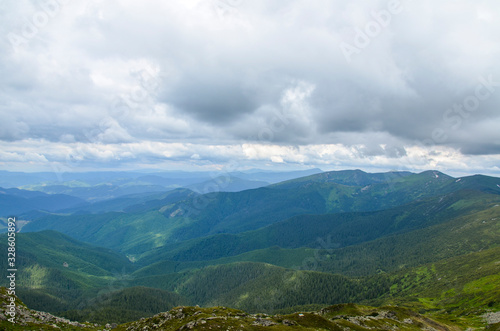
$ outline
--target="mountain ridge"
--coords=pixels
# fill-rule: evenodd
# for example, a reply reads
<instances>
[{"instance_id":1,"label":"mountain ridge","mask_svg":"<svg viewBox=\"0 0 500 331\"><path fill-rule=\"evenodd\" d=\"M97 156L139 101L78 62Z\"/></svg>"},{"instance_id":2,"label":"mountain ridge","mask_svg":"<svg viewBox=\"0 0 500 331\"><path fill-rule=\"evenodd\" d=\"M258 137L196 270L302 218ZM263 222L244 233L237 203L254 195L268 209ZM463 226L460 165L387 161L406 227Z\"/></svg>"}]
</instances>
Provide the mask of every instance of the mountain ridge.
<instances>
[{"instance_id":1,"label":"mountain ridge","mask_svg":"<svg viewBox=\"0 0 500 331\"><path fill-rule=\"evenodd\" d=\"M101 322L131 322L138 317L148 317L177 305L226 306L252 313L290 314L299 310L312 310L321 316L320 309L347 302L380 307L389 304L444 322L443 327L487 327L481 316L499 311L500 299L497 258L500 245L500 178L479 175L456 178L432 170L417 174L403 173L368 174L358 170L319 174L242 192L221 192L201 195L184 188L151 195L139 194L95 205L94 212L69 210L67 215L33 212L35 218L16 235L19 270L18 295L31 307L82 321L88 319ZM323 325L335 329L337 325L317 319L307 327L317 328ZM59 231L25 232L24 228L42 228L48 224ZM203 327L190 320L180 326ZM143 321L126 327L151 326ZM386 325L404 326L392 318ZM150 302L142 309L133 302ZM368 321L367 316L362 314L358 322ZM188 207L197 208L198 214L189 212ZM365 309L347 305L355 310Z\"/></svg>"}]
</instances>

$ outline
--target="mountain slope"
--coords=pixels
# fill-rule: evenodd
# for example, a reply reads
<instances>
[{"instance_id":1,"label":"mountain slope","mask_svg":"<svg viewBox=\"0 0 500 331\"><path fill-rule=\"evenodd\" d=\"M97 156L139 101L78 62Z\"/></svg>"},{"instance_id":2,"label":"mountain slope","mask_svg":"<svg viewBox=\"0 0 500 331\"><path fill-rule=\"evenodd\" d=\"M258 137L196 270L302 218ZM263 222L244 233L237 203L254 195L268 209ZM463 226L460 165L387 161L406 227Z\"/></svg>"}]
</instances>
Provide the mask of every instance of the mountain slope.
<instances>
[{"instance_id":1,"label":"mountain slope","mask_svg":"<svg viewBox=\"0 0 500 331\"><path fill-rule=\"evenodd\" d=\"M309 183L335 183L348 186L359 186L363 187L374 184L388 182L403 178L414 174L410 172L398 171L383 173L369 173L359 170L343 170L341 171L333 171L320 173L289 180L274 184L273 187L284 188L300 187Z\"/></svg>"},{"instance_id":2,"label":"mountain slope","mask_svg":"<svg viewBox=\"0 0 500 331\"><path fill-rule=\"evenodd\" d=\"M146 265L162 260L183 261L202 261L222 258L242 254L249 251L277 246L284 248L299 248L304 247L330 249L355 245L387 236L427 227L447 221L459 216L485 208L484 202L490 201L490 205L496 201L500 202L500 196L473 191L459 191L459 192L422 200L387 210L371 212L344 213L320 215L300 215L287 220L275 223L262 229L236 234L222 234L200 238L176 244L169 244L146 253L142 257L140 263Z\"/></svg>"},{"instance_id":3,"label":"mountain slope","mask_svg":"<svg viewBox=\"0 0 500 331\"><path fill-rule=\"evenodd\" d=\"M17 264L21 267L29 267L33 262L45 267L56 268L63 270L71 270L97 276L101 276L110 275L114 272L120 271L124 268L128 271L133 270L133 264L126 258L108 249L93 246L89 244L81 242L63 234L55 231L45 231L34 233L20 233L16 235L16 242ZM2 235L3 240L0 241L0 248L7 250L7 244L6 235ZM0 264L4 264L7 262L3 260Z\"/></svg>"},{"instance_id":4,"label":"mountain slope","mask_svg":"<svg viewBox=\"0 0 500 331\"><path fill-rule=\"evenodd\" d=\"M133 264L126 258L110 250L83 243L55 231L45 231L37 233L17 233L16 238L16 266L19 271L16 279L17 293L27 304L36 309L47 309L51 311L66 309L70 306L75 304L84 297L95 295L99 288L104 288L115 282L116 277L132 272L134 268ZM7 242L6 235L1 235L0 247L3 251L7 251ZM0 265L4 270L8 269L7 259L2 259ZM8 279L4 278L0 280L2 286L7 285Z\"/></svg>"},{"instance_id":5,"label":"mountain slope","mask_svg":"<svg viewBox=\"0 0 500 331\"><path fill-rule=\"evenodd\" d=\"M462 182L470 181L468 177L458 180L434 171L418 174L398 176L388 173L389 181L365 186L349 186L322 180L325 174L313 175L306 181L302 180L299 187L289 187L285 184L233 193L227 192L213 193L192 197L172 203L163 203L157 200L136 213L110 213L106 215L84 215L75 228L74 216L62 216L48 215L26 225L23 231L37 231L47 229L58 230L82 240L134 254L140 253L170 243L222 233L238 233L261 228L297 215L381 210L403 205L416 200L451 193L464 189ZM474 188L479 191L487 191L493 194L500 193L499 179L491 177L481 179ZM107 240L112 234L120 240ZM120 233L116 233L116 228L120 228Z\"/></svg>"},{"instance_id":6,"label":"mountain slope","mask_svg":"<svg viewBox=\"0 0 500 331\"><path fill-rule=\"evenodd\" d=\"M108 324L104 327L96 324L74 322L42 312L32 310L26 307L19 299L14 297L16 305L15 311L16 317L15 324L0 318L0 327L6 330L51 330L55 328L63 330L101 330L105 329L124 330L128 331L157 329L166 330L184 330L188 329L197 330L215 329L236 330L260 330L271 327L275 330L319 330L344 330L348 328L358 330L386 329L413 330L423 329L456 330L454 325L440 322L406 309L395 307L386 307L376 308L350 304L346 305L336 305L325 308L317 312L270 316L265 314L259 314L251 315L239 310L223 307L202 308L198 307L178 307L151 317L122 325ZM0 288L0 304L6 308L10 298L5 288Z\"/></svg>"},{"instance_id":7,"label":"mountain slope","mask_svg":"<svg viewBox=\"0 0 500 331\"><path fill-rule=\"evenodd\" d=\"M175 293L157 289L142 287L130 287L115 291L106 292L88 301L86 305L80 305L78 310L60 311L57 315L73 320L84 321L90 320L95 323L99 323L103 324L110 323L122 323L129 322L153 315L187 303L185 299Z\"/></svg>"},{"instance_id":8,"label":"mountain slope","mask_svg":"<svg viewBox=\"0 0 500 331\"><path fill-rule=\"evenodd\" d=\"M335 273L340 273L353 276L365 276L379 272L391 272L406 267L412 267L431 262L495 247L500 245L500 202L495 195L490 200L476 202L483 203L487 206L479 207L477 211L454 218L444 223L406 233L387 237L349 247L340 248L333 251L323 251L316 254L318 262L317 266L318 270Z\"/></svg>"},{"instance_id":9,"label":"mountain slope","mask_svg":"<svg viewBox=\"0 0 500 331\"><path fill-rule=\"evenodd\" d=\"M317 270L342 262L344 270L364 271L362 265L372 259L372 251L379 255L379 259L374 259L376 267L388 265L386 270L389 274L376 274L377 269L362 278L352 278L320 272L285 269L261 263L234 263L168 274L152 275L137 274L127 281L127 286L147 286L175 292L191 304L210 305L225 305L257 312L271 312L296 306L327 305L337 302L395 303L429 311L440 319L446 318L462 325L481 325L482 316L490 309L497 312L498 294L497 288L498 278L498 252L500 233L498 195L477 195L474 204L476 211L434 226L380 239L363 244L330 251L325 249L313 255ZM458 200L447 208L467 208L472 203ZM410 265L414 263L420 266L401 271L401 261ZM103 316L113 312L113 306L107 308L97 305L103 312ZM86 283L81 273L79 278L71 277L77 285ZM457 256L488 248L492 250L476 253L481 255ZM49 274L60 286L65 283L58 279L56 274ZM429 258L435 259L434 264L421 266ZM346 255L343 262L341 250L350 250ZM438 259L447 258L451 255L457 258L440 261ZM439 277L448 280L443 284L439 283ZM38 292L36 298L41 298L42 293ZM48 292L53 296L61 293ZM64 292L65 297L72 292Z\"/></svg>"},{"instance_id":10,"label":"mountain slope","mask_svg":"<svg viewBox=\"0 0 500 331\"><path fill-rule=\"evenodd\" d=\"M373 299L388 291L390 286L387 282L383 282L374 287L368 288L358 281L343 276L311 271L292 270L261 263L239 262L225 265L211 266L201 269L173 274L159 275L133 279L130 283L136 286L153 287L175 292L188 299L191 303L203 306L225 305L254 312L271 312L275 310L299 305L318 304L328 305L333 303L354 302L363 299Z\"/></svg>"},{"instance_id":11,"label":"mountain slope","mask_svg":"<svg viewBox=\"0 0 500 331\"><path fill-rule=\"evenodd\" d=\"M137 331L155 327L164 330L185 330L189 329L198 330L218 329L227 330L264 330L268 329L277 330L367 330L458 330L451 324L445 324L405 309L390 307L375 308L355 305L335 305L316 312L309 312L284 315L248 314L243 311L222 307L206 308L180 307L147 319L119 326L117 330Z\"/></svg>"},{"instance_id":12,"label":"mountain slope","mask_svg":"<svg viewBox=\"0 0 500 331\"><path fill-rule=\"evenodd\" d=\"M476 308L500 310L500 246L451 258L413 268L409 270L401 271L391 275L391 291L387 295L380 299L386 302L411 304L417 300L421 306L427 309L433 309L438 308L452 310L459 314L464 313Z\"/></svg>"}]
</instances>

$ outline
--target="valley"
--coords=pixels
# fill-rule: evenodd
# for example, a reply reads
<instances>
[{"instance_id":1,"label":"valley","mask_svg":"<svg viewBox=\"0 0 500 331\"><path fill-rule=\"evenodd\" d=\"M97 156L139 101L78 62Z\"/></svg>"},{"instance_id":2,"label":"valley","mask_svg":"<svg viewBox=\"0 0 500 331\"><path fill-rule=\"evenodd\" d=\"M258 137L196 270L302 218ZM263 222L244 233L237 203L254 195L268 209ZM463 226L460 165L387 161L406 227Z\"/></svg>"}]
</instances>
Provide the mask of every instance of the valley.
<instances>
[{"instance_id":1,"label":"valley","mask_svg":"<svg viewBox=\"0 0 500 331\"><path fill-rule=\"evenodd\" d=\"M166 174L118 174L107 187L102 174L85 175L51 186L41 174L39 183L16 175L9 183L24 185L3 189L0 201L1 214L18 218L24 225L16 237L18 278L16 294L29 309L43 311L81 323L116 324L118 329L138 329L169 321L172 330L188 325L201 329L208 325L226 327L243 325L245 330L265 327L340 330L347 327L360 330L393 326L406 330L430 327L441 330L498 329L500 302L500 178L479 175L455 178L437 171L369 173L358 170L286 174L256 172L209 179L204 173L174 182ZM0 245L5 252L8 244L4 233ZM4 258L0 263L4 270L8 269Z\"/></svg>"}]
</instances>

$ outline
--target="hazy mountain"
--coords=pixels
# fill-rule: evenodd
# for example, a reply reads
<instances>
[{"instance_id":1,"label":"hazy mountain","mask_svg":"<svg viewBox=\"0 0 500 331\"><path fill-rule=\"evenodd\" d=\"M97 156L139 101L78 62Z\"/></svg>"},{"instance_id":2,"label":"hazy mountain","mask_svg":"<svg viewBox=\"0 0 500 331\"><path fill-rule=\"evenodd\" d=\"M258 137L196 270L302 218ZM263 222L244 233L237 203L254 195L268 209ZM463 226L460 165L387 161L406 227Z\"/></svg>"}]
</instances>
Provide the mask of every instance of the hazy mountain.
<instances>
[{"instance_id":1,"label":"hazy mountain","mask_svg":"<svg viewBox=\"0 0 500 331\"><path fill-rule=\"evenodd\" d=\"M20 214L35 210L40 210L52 212L68 208L72 208L78 206L83 206L87 203L84 200L71 196L63 194L55 194L51 195L40 192L36 192L24 190L20 190L15 188L6 189L0 188L0 215L7 216L16 216Z\"/></svg>"},{"instance_id":2,"label":"hazy mountain","mask_svg":"<svg viewBox=\"0 0 500 331\"><path fill-rule=\"evenodd\" d=\"M268 182L252 180L242 179L237 177L231 176L220 176L210 180L199 183L192 185L187 186L187 188L202 194L216 192L236 192L263 187L269 185Z\"/></svg>"},{"instance_id":3,"label":"hazy mountain","mask_svg":"<svg viewBox=\"0 0 500 331\"><path fill-rule=\"evenodd\" d=\"M99 202L105 200L114 199L122 196L145 193L164 192L168 190L168 188L159 185L139 184L129 183L126 185L120 186L110 183L106 183L93 186L74 187L63 185L47 185L31 188L33 189L50 194L64 194L80 198L88 202Z\"/></svg>"}]
</instances>

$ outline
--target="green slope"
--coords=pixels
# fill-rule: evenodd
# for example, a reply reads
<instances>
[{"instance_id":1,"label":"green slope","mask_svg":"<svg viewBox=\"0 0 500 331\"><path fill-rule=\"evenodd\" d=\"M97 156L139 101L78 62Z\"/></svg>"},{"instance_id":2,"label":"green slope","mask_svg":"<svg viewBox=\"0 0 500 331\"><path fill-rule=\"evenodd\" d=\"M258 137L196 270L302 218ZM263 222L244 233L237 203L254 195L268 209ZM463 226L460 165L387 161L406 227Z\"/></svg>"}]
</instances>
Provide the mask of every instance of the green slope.
<instances>
[{"instance_id":1,"label":"green slope","mask_svg":"<svg viewBox=\"0 0 500 331\"><path fill-rule=\"evenodd\" d=\"M123 323L133 321L142 318L152 316L159 313L187 303L186 300L177 294L162 290L143 287L131 287L120 290L104 293L90 300L84 305L79 306L77 310L62 311L57 313L57 315L73 320L84 321L90 321L103 324L110 323Z\"/></svg>"},{"instance_id":2,"label":"green slope","mask_svg":"<svg viewBox=\"0 0 500 331\"><path fill-rule=\"evenodd\" d=\"M254 312L269 312L274 310L299 305L318 304L329 305L327 304L357 301L364 299L375 298L389 290L389 283L383 282L370 288L364 287L360 282L343 276L311 271L290 270L268 264L247 262L241 262L223 265L211 266L201 269L172 274L152 276L133 279L132 284L139 286L153 287L175 292L188 299L192 303L204 306L217 305L225 305Z\"/></svg>"},{"instance_id":3,"label":"green slope","mask_svg":"<svg viewBox=\"0 0 500 331\"><path fill-rule=\"evenodd\" d=\"M228 257L259 249L264 249L274 246L291 249L304 247L330 249L355 245L387 236L423 228L441 223L462 215L475 212L495 203L500 203L500 196L481 192L464 190L454 193L418 201L402 206L382 211L355 213L345 213L321 215L300 215L258 230L236 234L223 234L196 239L176 244L169 244L144 254L139 262L144 265L163 260L168 260L184 262L189 261L205 261Z\"/></svg>"},{"instance_id":4,"label":"green slope","mask_svg":"<svg viewBox=\"0 0 500 331\"><path fill-rule=\"evenodd\" d=\"M393 181L413 175L413 173L401 171L382 173L369 173L359 170L343 170L341 171L336 171L324 172L319 174L315 174L285 181L272 185L272 187L281 188L298 188L311 183L335 183L350 186L359 186L364 187L368 185Z\"/></svg>"},{"instance_id":5,"label":"green slope","mask_svg":"<svg viewBox=\"0 0 500 331\"><path fill-rule=\"evenodd\" d=\"M482 251L451 258L394 273L388 276L392 285L389 292L376 300L369 302L373 304L395 304L430 314L439 318L460 324L465 328L471 326L479 327L484 325L485 315L491 313L500 317L500 246Z\"/></svg>"},{"instance_id":6,"label":"green slope","mask_svg":"<svg viewBox=\"0 0 500 331\"><path fill-rule=\"evenodd\" d=\"M168 253L175 256L178 252L163 252L156 250L139 262L147 265L135 272L133 276L158 275L205 267L203 266L225 264L241 261L263 262L289 268L302 268L356 276L367 276L381 272L392 272L405 267L411 267L451 257L470 253L500 245L500 234L497 223L500 217L500 197L486 194L467 194L468 199L449 200L455 203L446 203L449 209L461 211L466 210L465 215L449 218L439 224L342 248L335 248L331 236L336 234L323 233L311 248L283 249L277 246L253 250L242 254L204 261L175 261L163 259ZM205 253L194 255L201 256L215 253L216 246L207 244ZM196 253L196 248L204 246L193 245L188 252ZM307 237L307 229L299 229L298 233ZM309 229L316 229L316 225L311 222ZM268 244L277 243L270 240ZM238 243L245 242L241 239ZM257 239L263 238L257 235ZM327 247L330 242L331 248Z\"/></svg>"},{"instance_id":7,"label":"green slope","mask_svg":"<svg viewBox=\"0 0 500 331\"><path fill-rule=\"evenodd\" d=\"M355 276L364 276L379 272L390 272L407 267L412 267L439 260L471 253L490 248L500 245L500 203L497 196L490 196L491 199L480 199L477 203L478 211L454 218L441 224L403 234L382 238L355 246L342 248L332 251L318 252L317 266L318 270ZM463 201L459 201L455 207L459 208ZM483 195L477 198L485 198Z\"/></svg>"},{"instance_id":8,"label":"green slope","mask_svg":"<svg viewBox=\"0 0 500 331\"><path fill-rule=\"evenodd\" d=\"M132 331L157 329L164 330L208 330L212 329L233 330L260 330L264 329L283 330L368 330L378 329L419 330L425 329L444 330L456 330L456 326L451 323L443 323L407 309L391 306L378 308L349 304L330 306L315 312L293 313L284 315L249 314L243 311L224 307L201 308L197 307L177 307L169 311L158 314L149 318L143 318L137 321L121 325L109 324L103 325L74 322L45 313L32 310L26 307L18 298L14 297L16 305L16 316L15 323L0 319L0 328L7 330L107 330L111 329ZM0 288L0 305L6 306L10 297L5 288Z\"/></svg>"},{"instance_id":9,"label":"green slope","mask_svg":"<svg viewBox=\"0 0 500 331\"><path fill-rule=\"evenodd\" d=\"M224 305L256 312L271 312L297 306L326 305L343 302L365 302L373 304L394 303L428 312L440 320L446 320L455 324L479 326L484 324L481 316L489 310L498 311L498 265L500 229L498 221L500 208L493 201L484 200L484 196L477 197L488 208L426 229L422 229L363 244L379 244L370 248L379 251L381 258L378 262L389 265L393 272L355 278L318 272L285 269L263 263L235 263L161 275L134 274L128 278L126 286L146 286L174 292L190 304L199 304L203 306ZM122 309L124 316L133 316L141 312L119 307L121 301L108 300L105 305L92 305L91 296L83 301L90 303L87 312L71 312L69 316L89 317L89 312L96 318L103 318L116 311ZM377 242L381 241L400 242L401 257L409 265L415 263L419 265L428 258L434 259L435 263L399 271L401 266L398 262L398 246L391 248L390 254L384 255L384 246ZM353 246L330 252L331 259L316 254L318 268L328 266L340 250L357 248ZM461 255L441 262L436 260L450 255ZM471 249L485 251L466 256ZM463 204L459 201L451 206L457 208ZM423 256L424 260L411 261L418 256ZM429 253L421 250L428 245ZM355 260L363 255L349 257ZM421 231L429 231L419 235L415 234ZM421 241L423 246L415 245ZM348 263L346 270L351 270ZM410 254L413 248L415 254ZM491 247L489 251L483 249Z\"/></svg>"},{"instance_id":10,"label":"green slope","mask_svg":"<svg viewBox=\"0 0 500 331\"><path fill-rule=\"evenodd\" d=\"M115 282L117 276L129 273L134 270L133 264L126 258L108 249L96 247L76 240L55 231L44 231L37 233L17 233L16 238L16 266L18 270L16 279L17 293L27 304L36 309L47 309L51 311L59 310L78 303L82 298L95 295L99 288L108 287ZM3 235L0 241L0 246L3 251L7 251L7 236ZM7 264L7 259L2 259L0 265L4 270L8 269ZM7 285L7 278L3 278L0 282L1 285Z\"/></svg>"},{"instance_id":11,"label":"green slope","mask_svg":"<svg viewBox=\"0 0 500 331\"><path fill-rule=\"evenodd\" d=\"M127 272L133 270L134 266L127 258L108 249L98 247L85 243L79 241L61 233L54 231L45 231L34 233L20 233L16 234L16 263L19 268L25 268L30 266L34 263L44 267L57 269L67 271L79 272L96 276L110 276L114 272L124 270ZM0 241L0 248L7 251L7 244L6 235L2 235ZM7 260L2 260L0 263L2 267L6 267Z\"/></svg>"},{"instance_id":12,"label":"green slope","mask_svg":"<svg viewBox=\"0 0 500 331\"><path fill-rule=\"evenodd\" d=\"M173 273L193 269L199 269L207 266L214 265L228 264L238 262L261 262L287 268L294 268L301 267L304 262L311 260L321 252L317 249L308 248L284 249L277 246L273 246L265 249L257 249L238 255L221 258L213 260L199 261L182 261L163 260L146 265L133 273L133 277L140 277Z\"/></svg>"},{"instance_id":13,"label":"green slope","mask_svg":"<svg viewBox=\"0 0 500 331\"><path fill-rule=\"evenodd\" d=\"M38 231L44 229L55 229L81 240L122 251L131 254L139 254L151 249L171 243L223 233L234 234L258 229L299 215L350 212L364 212L388 209L410 203L415 200L444 195L466 189L495 194L500 194L499 179L491 177L475 176L456 179L435 171L430 171L419 174L396 173L380 174L368 174L357 171L353 173L366 179L352 179L352 173L343 174L346 178L339 180L336 172L332 182L329 177L330 173L320 174L279 184L264 188L233 193L226 192L190 197L180 201L166 200L157 200L128 209L129 213L110 213L95 215L46 216L25 226L24 231ZM335 182L337 181L350 184L373 183L365 186L346 185Z\"/></svg>"}]
</instances>

